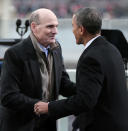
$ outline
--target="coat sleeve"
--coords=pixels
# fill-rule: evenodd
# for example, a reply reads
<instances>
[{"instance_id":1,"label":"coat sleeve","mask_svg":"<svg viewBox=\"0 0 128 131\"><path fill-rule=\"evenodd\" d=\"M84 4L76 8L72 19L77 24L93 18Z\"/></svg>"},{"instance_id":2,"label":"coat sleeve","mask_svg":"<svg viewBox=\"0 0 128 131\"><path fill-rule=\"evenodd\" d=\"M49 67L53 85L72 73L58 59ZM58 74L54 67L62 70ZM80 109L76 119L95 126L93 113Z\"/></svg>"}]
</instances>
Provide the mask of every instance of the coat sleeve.
<instances>
[{"instance_id":1,"label":"coat sleeve","mask_svg":"<svg viewBox=\"0 0 128 131\"><path fill-rule=\"evenodd\" d=\"M102 85L104 77L103 72L101 66L101 65L97 60L87 57L89 58L84 59L79 65L77 73L76 86L77 90L76 91L76 95L74 95L66 99L54 101L50 102L48 106L49 110L49 115L54 118L59 119L59 118L74 114L79 114L83 112L87 112L93 109L96 104L98 99L100 95L100 93L102 89Z\"/></svg>"},{"instance_id":2,"label":"coat sleeve","mask_svg":"<svg viewBox=\"0 0 128 131\"><path fill-rule=\"evenodd\" d=\"M1 76L1 88L0 92L1 100L2 105L8 108L9 109L17 111L26 111L33 112L33 110L34 104L39 100L33 99L27 96L22 93L22 88L24 87L21 87L22 76L23 66L22 68L23 63L22 61L17 55L14 50L10 49L5 53L5 54L3 66Z\"/></svg>"}]
</instances>

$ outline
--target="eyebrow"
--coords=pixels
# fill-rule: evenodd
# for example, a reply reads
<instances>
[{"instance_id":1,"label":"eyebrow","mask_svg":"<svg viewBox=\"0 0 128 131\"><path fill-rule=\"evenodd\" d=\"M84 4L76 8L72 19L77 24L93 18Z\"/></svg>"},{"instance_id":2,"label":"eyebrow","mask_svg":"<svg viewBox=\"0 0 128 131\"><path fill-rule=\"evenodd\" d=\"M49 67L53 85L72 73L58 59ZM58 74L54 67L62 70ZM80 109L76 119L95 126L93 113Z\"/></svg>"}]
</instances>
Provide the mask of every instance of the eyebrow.
<instances>
[{"instance_id":1,"label":"eyebrow","mask_svg":"<svg viewBox=\"0 0 128 131\"><path fill-rule=\"evenodd\" d=\"M57 25L51 24L45 26L48 27L58 27L58 23Z\"/></svg>"}]
</instances>

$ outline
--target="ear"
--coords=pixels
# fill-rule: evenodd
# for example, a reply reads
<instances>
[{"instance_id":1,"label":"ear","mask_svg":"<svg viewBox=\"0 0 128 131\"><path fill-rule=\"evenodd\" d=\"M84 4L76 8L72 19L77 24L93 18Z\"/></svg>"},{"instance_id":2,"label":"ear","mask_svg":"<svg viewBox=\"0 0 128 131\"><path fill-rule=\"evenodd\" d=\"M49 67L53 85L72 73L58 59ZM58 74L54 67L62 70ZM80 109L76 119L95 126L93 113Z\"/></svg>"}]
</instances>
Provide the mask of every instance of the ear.
<instances>
[{"instance_id":1,"label":"ear","mask_svg":"<svg viewBox=\"0 0 128 131\"><path fill-rule=\"evenodd\" d=\"M80 28L80 35L83 35L85 32L85 28L82 26L78 27Z\"/></svg>"},{"instance_id":2,"label":"ear","mask_svg":"<svg viewBox=\"0 0 128 131\"><path fill-rule=\"evenodd\" d=\"M32 22L30 26L31 26L31 29L34 33L36 29L36 23L34 22Z\"/></svg>"}]
</instances>

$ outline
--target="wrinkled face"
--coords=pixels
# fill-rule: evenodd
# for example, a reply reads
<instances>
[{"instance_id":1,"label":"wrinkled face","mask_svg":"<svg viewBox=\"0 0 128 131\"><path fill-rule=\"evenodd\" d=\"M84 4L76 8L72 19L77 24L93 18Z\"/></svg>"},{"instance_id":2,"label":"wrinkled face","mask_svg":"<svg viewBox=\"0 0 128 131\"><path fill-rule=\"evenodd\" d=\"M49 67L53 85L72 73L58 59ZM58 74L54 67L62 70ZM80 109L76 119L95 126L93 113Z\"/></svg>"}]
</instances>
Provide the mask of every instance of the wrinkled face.
<instances>
[{"instance_id":1,"label":"wrinkled face","mask_svg":"<svg viewBox=\"0 0 128 131\"><path fill-rule=\"evenodd\" d=\"M33 25L32 28L31 28L33 32L39 43L46 47L51 44L55 42L55 37L58 32L57 28L58 26L58 21L55 15L47 15L47 17L46 17L41 18L40 16L40 23L38 24L34 22L33 21Z\"/></svg>"},{"instance_id":2,"label":"wrinkled face","mask_svg":"<svg viewBox=\"0 0 128 131\"><path fill-rule=\"evenodd\" d=\"M72 21L72 30L76 40L77 45L78 44L83 44L83 40L82 36L81 32L82 34L81 30L82 31L80 26L77 25L75 16L73 16Z\"/></svg>"}]
</instances>

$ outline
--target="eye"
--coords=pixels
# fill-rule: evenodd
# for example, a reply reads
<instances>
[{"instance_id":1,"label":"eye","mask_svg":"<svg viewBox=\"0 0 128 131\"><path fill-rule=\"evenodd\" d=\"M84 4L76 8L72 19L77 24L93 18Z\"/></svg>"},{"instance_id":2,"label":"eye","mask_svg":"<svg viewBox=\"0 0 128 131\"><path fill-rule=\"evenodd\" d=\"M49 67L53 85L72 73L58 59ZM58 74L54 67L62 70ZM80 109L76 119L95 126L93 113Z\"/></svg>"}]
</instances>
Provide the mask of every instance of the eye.
<instances>
[{"instance_id":1,"label":"eye","mask_svg":"<svg viewBox=\"0 0 128 131\"><path fill-rule=\"evenodd\" d=\"M54 28L54 25L48 25L47 28Z\"/></svg>"},{"instance_id":2,"label":"eye","mask_svg":"<svg viewBox=\"0 0 128 131\"><path fill-rule=\"evenodd\" d=\"M57 25L47 25L47 28L57 28L59 26Z\"/></svg>"}]
</instances>

